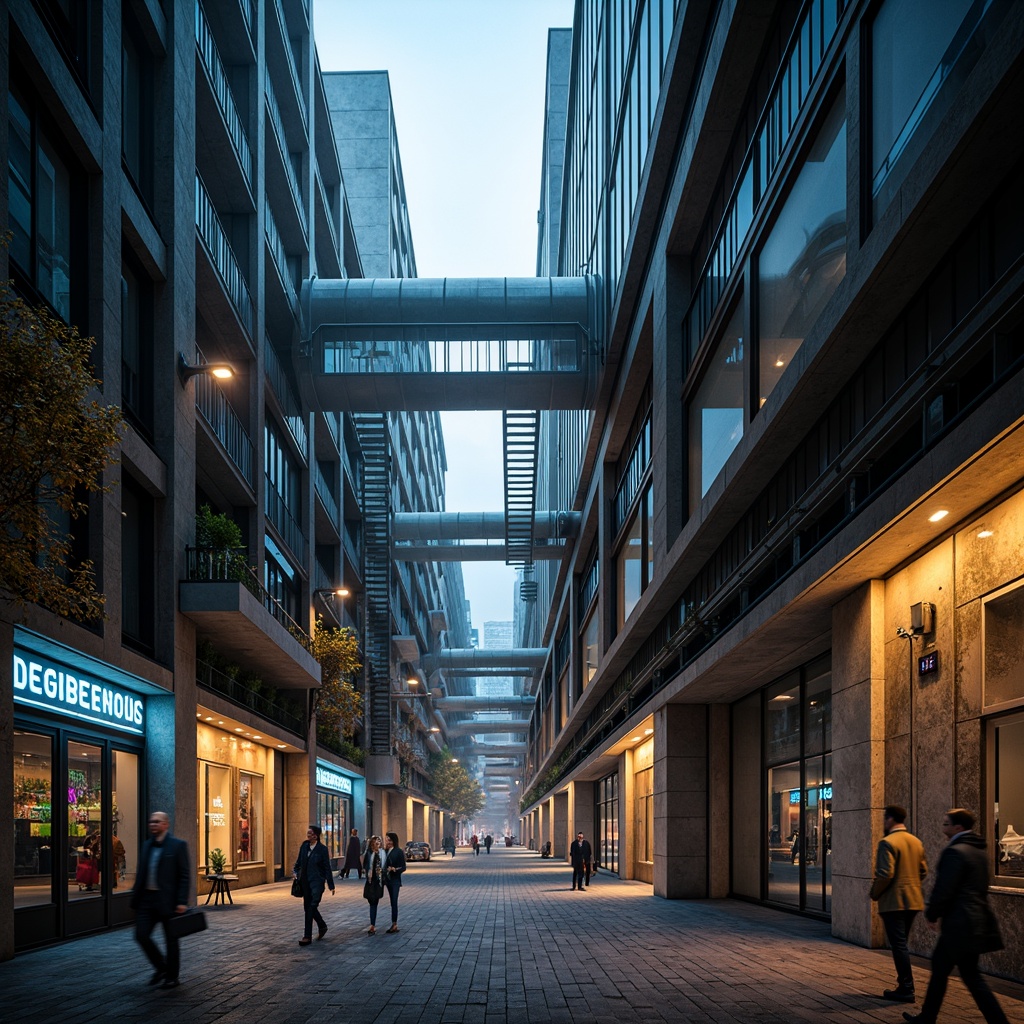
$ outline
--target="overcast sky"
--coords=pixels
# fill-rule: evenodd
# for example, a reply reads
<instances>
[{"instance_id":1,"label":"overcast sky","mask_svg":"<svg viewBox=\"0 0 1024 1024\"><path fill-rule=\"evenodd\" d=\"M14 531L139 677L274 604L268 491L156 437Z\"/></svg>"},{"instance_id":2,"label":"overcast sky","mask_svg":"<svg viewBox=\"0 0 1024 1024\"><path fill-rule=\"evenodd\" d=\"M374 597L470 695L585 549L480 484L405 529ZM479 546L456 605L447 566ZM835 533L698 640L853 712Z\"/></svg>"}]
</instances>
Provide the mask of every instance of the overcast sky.
<instances>
[{"instance_id":1,"label":"overcast sky","mask_svg":"<svg viewBox=\"0 0 1024 1024\"><path fill-rule=\"evenodd\" d=\"M534 276L535 272L548 28L572 26L573 0L313 0L313 25L322 70L388 70L417 268L420 277ZM504 507L501 413L444 413L443 418L448 465L447 508L451 511L501 511ZM514 573L502 563L468 563L463 567L474 627L512 618Z\"/></svg>"}]
</instances>

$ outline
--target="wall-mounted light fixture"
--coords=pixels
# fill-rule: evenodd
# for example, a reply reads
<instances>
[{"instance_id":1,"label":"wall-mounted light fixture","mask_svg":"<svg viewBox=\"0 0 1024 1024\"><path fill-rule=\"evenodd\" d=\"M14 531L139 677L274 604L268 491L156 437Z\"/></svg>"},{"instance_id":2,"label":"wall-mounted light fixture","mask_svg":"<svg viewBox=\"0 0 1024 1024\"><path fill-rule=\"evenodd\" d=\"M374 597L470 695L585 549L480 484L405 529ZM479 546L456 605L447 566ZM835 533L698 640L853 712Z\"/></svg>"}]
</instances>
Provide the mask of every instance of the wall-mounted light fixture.
<instances>
[{"instance_id":1,"label":"wall-mounted light fixture","mask_svg":"<svg viewBox=\"0 0 1024 1024\"><path fill-rule=\"evenodd\" d=\"M920 602L911 606L911 630L913 634L931 634L934 630L934 616L935 606L928 602Z\"/></svg>"},{"instance_id":2,"label":"wall-mounted light fixture","mask_svg":"<svg viewBox=\"0 0 1024 1024\"><path fill-rule=\"evenodd\" d=\"M191 377L207 374L222 380L231 379L237 375L235 368L229 363L224 361L208 362L197 364L190 364L182 353L179 353L178 372L183 387Z\"/></svg>"},{"instance_id":3,"label":"wall-mounted light fixture","mask_svg":"<svg viewBox=\"0 0 1024 1024\"><path fill-rule=\"evenodd\" d=\"M344 599L350 596L351 592L347 587L338 587L336 588L326 588L316 589L314 592L316 596L326 599L332 599L337 598Z\"/></svg>"}]
</instances>

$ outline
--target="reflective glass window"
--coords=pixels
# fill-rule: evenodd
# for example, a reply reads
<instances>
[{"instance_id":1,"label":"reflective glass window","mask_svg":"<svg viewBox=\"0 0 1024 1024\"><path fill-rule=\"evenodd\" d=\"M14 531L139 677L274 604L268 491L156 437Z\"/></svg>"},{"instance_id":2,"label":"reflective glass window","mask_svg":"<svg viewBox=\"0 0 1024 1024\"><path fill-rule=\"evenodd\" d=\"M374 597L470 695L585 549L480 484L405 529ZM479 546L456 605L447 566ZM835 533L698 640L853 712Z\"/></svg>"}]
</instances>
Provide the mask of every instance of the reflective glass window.
<instances>
[{"instance_id":1,"label":"reflective glass window","mask_svg":"<svg viewBox=\"0 0 1024 1024\"><path fill-rule=\"evenodd\" d=\"M101 877L103 824L102 819L103 792L102 787L102 749L97 746L69 739L67 747L67 826L69 861L67 868L69 900L98 897L102 891Z\"/></svg>"},{"instance_id":2,"label":"reflective glass window","mask_svg":"<svg viewBox=\"0 0 1024 1024\"><path fill-rule=\"evenodd\" d=\"M59 848L52 830L53 772L53 740L51 736L14 730L13 780L14 908L53 902L52 883L54 858Z\"/></svg>"},{"instance_id":3,"label":"reflective glass window","mask_svg":"<svg viewBox=\"0 0 1024 1024\"><path fill-rule=\"evenodd\" d=\"M582 680L584 689L590 683L597 671L599 663L598 632L599 622L596 607L584 627L582 648L583 660L583 671Z\"/></svg>"},{"instance_id":4,"label":"reflective glass window","mask_svg":"<svg viewBox=\"0 0 1024 1024\"><path fill-rule=\"evenodd\" d=\"M139 758L136 753L114 750L112 754L112 816L110 869L112 873L112 888L130 890L134 883L137 867L137 858L143 837L139 817Z\"/></svg>"},{"instance_id":5,"label":"reflective glass window","mask_svg":"<svg viewBox=\"0 0 1024 1024\"><path fill-rule=\"evenodd\" d=\"M808 153L757 260L759 407L766 401L846 272L846 149L845 88L833 104Z\"/></svg>"},{"instance_id":6,"label":"reflective glass window","mask_svg":"<svg viewBox=\"0 0 1024 1024\"><path fill-rule=\"evenodd\" d=\"M996 841L995 860L995 873L998 883L1024 885L1024 713L996 720L992 725L990 734L994 750L994 795L993 816Z\"/></svg>"},{"instance_id":7,"label":"reflective glass window","mask_svg":"<svg viewBox=\"0 0 1024 1024\"><path fill-rule=\"evenodd\" d=\"M689 406L689 501L691 510L696 509L742 438L744 430L744 338L742 305L738 303L711 356L702 380Z\"/></svg>"},{"instance_id":8,"label":"reflective glass window","mask_svg":"<svg viewBox=\"0 0 1024 1024\"><path fill-rule=\"evenodd\" d=\"M202 818L199 840L198 863L209 868L210 852L220 850L226 857L226 867L233 867L230 814L232 803L230 769L226 766L200 761L200 803Z\"/></svg>"},{"instance_id":9,"label":"reflective glass window","mask_svg":"<svg viewBox=\"0 0 1024 1024\"><path fill-rule=\"evenodd\" d=\"M237 857L238 863L259 861L263 859L263 777L241 771L239 779Z\"/></svg>"},{"instance_id":10,"label":"reflective glass window","mask_svg":"<svg viewBox=\"0 0 1024 1024\"><path fill-rule=\"evenodd\" d=\"M769 847L767 896L770 901L800 906L800 823L801 799L800 766L798 761L769 769L767 773L767 789L769 821Z\"/></svg>"}]
</instances>

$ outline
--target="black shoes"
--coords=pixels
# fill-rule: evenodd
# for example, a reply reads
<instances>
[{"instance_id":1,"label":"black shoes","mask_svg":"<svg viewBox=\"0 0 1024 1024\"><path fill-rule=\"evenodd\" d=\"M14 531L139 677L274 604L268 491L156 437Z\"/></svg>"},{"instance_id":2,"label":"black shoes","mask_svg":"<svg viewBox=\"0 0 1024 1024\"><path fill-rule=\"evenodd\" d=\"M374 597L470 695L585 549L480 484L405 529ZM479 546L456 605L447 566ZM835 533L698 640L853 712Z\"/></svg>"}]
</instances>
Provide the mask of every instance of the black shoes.
<instances>
[{"instance_id":1,"label":"black shoes","mask_svg":"<svg viewBox=\"0 0 1024 1024\"><path fill-rule=\"evenodd\" d=\"M318 927L318 931L317 938L318 940L323 939L328 930L328 926L326 924L319 928Z\"/></svg>"},{"instance_id":2,"label":"black shoes","mask_svg":"<svg viewBox=\"0 0 1024 1024\"><path fill-rule=\"evenodd\" d=\"M178 979L166 979L160 987L163 989L172 989L178 987L180 983Z\"/></svg>"},{"instance_id":3,"label":"black shoes","mask_svg":"<svg viewBox=\"0 0 1024 1024\"><path fill-rule=\"evenodd\" d=\"M895 988L897 989L883 991L882 995L884 999L898 1002L913 1003L916 999L914 991L902 988Z\"/></svg>"},{"instance_id":4,"label":"black shoes","mask_svg":"<svg viewBox=\"0 0 1024 1024\"><path fill-rule=\"evenodd\" d=\"M912 1013L908 1011L904 1011L902 1015L905 1020L909 1022L919 1022L919 1024L931 1024L923 1014L919 1013Z\"/></svg>"},{"instance_id":5,"label":"black shoes","mask_svg":"<svg viewBox=\"0 0 1024 1024\"><path fill-rule=\"evenodd\" d=\"M166 973L165 969L161 968L156 970L148 982L148 986L155 986L161 983L165 979Z\"/></svg>"}]
</instances>

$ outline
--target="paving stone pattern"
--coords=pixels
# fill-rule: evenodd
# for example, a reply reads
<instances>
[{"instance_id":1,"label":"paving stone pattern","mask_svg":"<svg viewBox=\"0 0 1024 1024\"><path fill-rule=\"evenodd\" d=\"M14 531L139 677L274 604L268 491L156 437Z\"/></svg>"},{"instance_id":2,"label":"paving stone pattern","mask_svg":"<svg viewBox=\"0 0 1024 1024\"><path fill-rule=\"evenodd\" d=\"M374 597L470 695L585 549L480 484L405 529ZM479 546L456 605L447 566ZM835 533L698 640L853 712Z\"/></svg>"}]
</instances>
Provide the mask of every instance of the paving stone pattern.
<instances>
[{"instance_id":1,"label":"paving stone pattern","mask_svg":"<svg viewBox=\"0 0 1024 1024\"><path fill-rule=\"evenodd\" d=\"M902 1008L877 997L894 979L888 952L864 949L832 938L826 923L735 901L668 901L652 897L650 886L598 874L586 892L570 892L571 869L525 850L496 847L490 855L467 853L408 866L400 901L400 933L388 936L389 905L380 903L377 935L367 936L368 914L360 880L341 880L320 906L330 929L325 939L300 948L303 908L284 883L237 891L234 906L207 908L209 930L182 941L182 986L166 991L145 986L151 973L129 927L27 953L0 965L0 1021L91 1021L222 1024L511 1024L660 1022L833 1022L902 1022ZM953 978L941 1016L942 1023L982 1020L962 982ZM997 981L993 984L1012 1024L1024 1024L1024 986ZM927 961L915 963L920 996L927 981Z\"/></svg>"}]
</instances>

